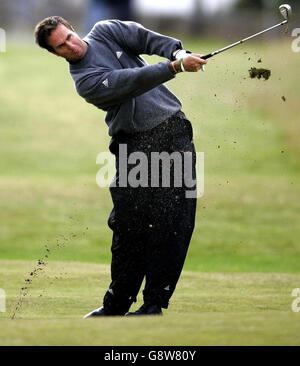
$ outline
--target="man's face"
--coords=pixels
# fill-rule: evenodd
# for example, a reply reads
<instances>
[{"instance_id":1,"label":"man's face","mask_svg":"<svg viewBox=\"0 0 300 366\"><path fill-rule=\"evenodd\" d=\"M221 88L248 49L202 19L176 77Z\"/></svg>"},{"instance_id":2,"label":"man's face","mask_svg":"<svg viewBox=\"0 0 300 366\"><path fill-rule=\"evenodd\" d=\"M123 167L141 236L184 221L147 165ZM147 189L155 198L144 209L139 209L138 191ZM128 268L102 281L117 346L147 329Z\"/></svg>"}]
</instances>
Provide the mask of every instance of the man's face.
<instances>
[{"instance_id":1,"label":"man's face","mask_svg":"<svg viewBox=\"0 0 300 366\"><path fill-rule=\"evenodd\" d=\"M62 57L69 61L75 61L79 60L84 56L86 49L86 44L79 38L77 34L62 24L59 24L56 29L52 31L50 36L49 36L47 41L48 45L54 49L54 53L58 56Z\"/></svg>"}]
</instances>

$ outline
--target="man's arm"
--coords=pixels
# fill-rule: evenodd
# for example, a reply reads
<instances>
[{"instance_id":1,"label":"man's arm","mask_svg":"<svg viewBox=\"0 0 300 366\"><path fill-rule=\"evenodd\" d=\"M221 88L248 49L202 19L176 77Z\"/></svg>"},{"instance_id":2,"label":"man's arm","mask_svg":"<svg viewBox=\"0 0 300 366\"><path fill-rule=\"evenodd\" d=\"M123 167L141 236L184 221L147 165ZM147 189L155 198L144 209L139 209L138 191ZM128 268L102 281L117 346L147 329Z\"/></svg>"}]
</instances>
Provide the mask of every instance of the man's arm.
<instances>
[{"instance_id":1,"label":"man's arm","mask_svg":"<svg viewBox=\"0 0 300 366\"><path fill-rule=\"evenodd\" d=\"M91 73L82 78L75 83L78 94L84 98L89 103L95 104L105 110L106 110L113 106L121 103L129 99L140 95L175 77L175 75L170 66L168 61L141 67L115 70L104 68L98 68L97 72Z\"/></svg>"},{"instance_id":2,"label":"man's arm","mask_svg":"<svg viewBox=\"0 0 300 366\"><path fill-rule=\"evenodd\" d=\"M205 62L199 54L192 53L183 49L182 43L180 40L157 33L150 30L135 22L129 21L110 20L97 22L93 30L95 34L103 32L126 49L128 49L131 53L136 55L145 54L151 55L155 54L159 56L164 57L170 60L170 68L176 73L183 71L182 67L180 67L179 61L180 57L184 59L184 70L186 71L193 72L198 71ZM200 64L199 67L199 59L201 59ZM198 60L194 60L196 56Z\"/></svg>"},{"instance_id":3,"label":"man's arm","mask_svg":"<svg viewBox=\"0 0 300 366\"><path fill-rule=\"evenodd\" d=\"M174 51L184 48L180 40L170 37L161 34L150 30L135 22L129 21L110 20L108 21L97 22L93 30L96 34L99 32L104 32L122 46L126 49L127 48L132 54L139 55L141 54L156 55L166 58L170 60L174 60Z\"/></svg>"},{"instance_id":4,"label":"man's arm","mask_svg":"<svg viewBox=\"0 0 300 366\"><path fill-rule=\"evenodd\" d=\"M175 74L184 70L191 72L195 72L199 70L201 65L207 62L197 57L198 55L192 54L182 60L181 67L178 60L171 62L167 61L141 67L122 69L117 70L103 67L99 67L96 72L90 73L76 81L76 75L74 75L75 83L78 94L84 98L88 102L97 105L102 109L106 110L131 98L136 97L174 78ZM156 53L164 57L171 57L175 47L182 46L180 41L147 30L138 24L133 22L122 22L113 20L113 21L98 22L93 29L94 36L103 32L110 37L116 37L120 39L120 42L126 42L127 47L136 47L135 54L145 53L152 54ZM130 37L126 32L132 33ZM124 41L127 34L128 40ZM133 28L128 31L132 24Z\"/></svg>"},{"instance_id":5,"label":"man's arm","mask_svg":"<svg viewBox=\"0 0 300 366\"><path fill-rule=\"evenodd\" d=\"M179 60L172 63L166 61L151 65L140 67L114 70L105 68L98 68L97 72L89 74L75 82L78 94L84 98L89 103L99 106L101 109L106 110L131 98L136 97L174 78L176 73L182 71L179 65ZM205 64L208 61L200 59L200 55L193 54L182 60L182 66L184 65L185 71L192 72L196 72L200 70L201 65Z\"/></svg>"}]
</instances>

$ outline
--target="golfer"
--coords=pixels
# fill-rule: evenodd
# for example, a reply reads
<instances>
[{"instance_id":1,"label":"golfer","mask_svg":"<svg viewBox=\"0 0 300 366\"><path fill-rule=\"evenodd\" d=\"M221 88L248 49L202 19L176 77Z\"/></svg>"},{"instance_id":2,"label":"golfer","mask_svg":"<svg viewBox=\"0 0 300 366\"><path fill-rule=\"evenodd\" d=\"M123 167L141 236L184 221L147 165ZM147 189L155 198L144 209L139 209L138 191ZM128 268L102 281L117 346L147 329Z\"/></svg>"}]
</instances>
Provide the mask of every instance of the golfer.
<instances>
[{"instance_id":1,"label":"golfer","mask_svg":"<svg viewBox=\"0 0 300 366\"><path fill-rule=\"evenodd\" d=\"M162 315L162 308L167 308L181 273L194 227L196 206L196 196L187 198L186 192L195 188L186 183L175 168L175 159L170 159L168 168L160 161L159 168L160 174L157 181L151 172L154 167L151 157L155 154L165 153L174 156L189 154L192 158L192 176L195 182L196 174L196 155L193 143L192 125L181 110L182 106L179 100L163 84L175 77L178 72L197 72L208 61L201 59L201 54L194 54L183 49L182 41L148 30L138 23L115 20L110 20L97 22L90 32L82 39L77 35L69 22L57 15L45 19L36 25L35 38L39 46L69 61L69 70L79 95L98 108L107 112L105 120L111 139L109 149L116 159L116 175L110 187L113 205L108 224L113 233L112 242L111 283L103 299L103 305L84 317L123 315ZM139 185L131 183L130 175L138 168L138 164L133 165L129 158L132 153L143 154L147 159L147 182ZM136 312L129 312L130 306L135 302L144 278L143 304ZM140 54L157 55L167 60L149 66ZM127 172L127 184L121 183L121 170ZM170 185L164 183L168 172L170 177ZM181 172L186 168L182 159Z\"/></svg>"}]
</instances>

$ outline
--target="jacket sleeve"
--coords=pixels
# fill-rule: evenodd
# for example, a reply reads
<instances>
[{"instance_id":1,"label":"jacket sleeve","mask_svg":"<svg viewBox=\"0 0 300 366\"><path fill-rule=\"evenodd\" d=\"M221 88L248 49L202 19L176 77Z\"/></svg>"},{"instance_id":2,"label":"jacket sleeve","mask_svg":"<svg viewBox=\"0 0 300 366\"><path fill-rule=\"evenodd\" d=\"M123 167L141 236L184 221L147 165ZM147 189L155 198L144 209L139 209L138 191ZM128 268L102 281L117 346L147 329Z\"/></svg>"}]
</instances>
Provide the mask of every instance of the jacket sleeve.
<instances>
[{"instance_id":1,"label":"jacket sleeve","mask_svg":"<svg viewBox=\"0 0 300 366\"><path fill-rule=\"evenodd\" d=\"M96 72L90 73L76 83L76 88L79 95L83 97L86 101L106 110L113 106L121 103L129 99L140 95L175 77L169 66L169 60L152 65L134 68L120 69L116 70L105 68L98 68Z\"/></svg>"},{"instance_id":2,"label":"jacket sleeve","mask_svg":"<svg viewBox=\"0 0 300 366\"><path fill-rule=\"evenodd\" d=\"M170 37L161 34L150 30L144 27L141 24L131 21L108 20L110 21L103 21L96 23L94 30L96 32L104 32L106 33L122 46L130 50L130 52L136 55L144 54L161 56L170 60L174 60L172 53L178 49L183 49L182 43L180 40Z\"/></svg>"}]
</instances>

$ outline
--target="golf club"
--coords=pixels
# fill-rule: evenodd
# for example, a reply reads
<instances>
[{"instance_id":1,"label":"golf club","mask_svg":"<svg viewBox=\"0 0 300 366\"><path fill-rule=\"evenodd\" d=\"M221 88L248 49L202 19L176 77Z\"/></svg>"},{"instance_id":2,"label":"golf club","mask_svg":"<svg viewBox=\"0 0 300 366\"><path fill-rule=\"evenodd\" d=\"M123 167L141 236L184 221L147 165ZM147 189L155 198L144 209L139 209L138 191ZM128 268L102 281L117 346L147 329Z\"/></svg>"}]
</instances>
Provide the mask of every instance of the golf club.
<instances>
[{"instance_id":1,"label":"golf club","mask_svg":"<svg viewBox=\"0 0 300 366\"><path fill-rule=\"evenodd\" d=\"M289 20L291 16L292 12L291 6L287 4L283 4L279 6L279 10L281 14L285 20L280 23L277 24L264 30L238 41L225 47L208 54L201 57L201 58L206 60L207 59L216 55L226 50L236 46L245 42L250 39L267 32L278 27L288 23ZM204 71L204 67L202 66L201 68L203 72Z\"/></svg>"}]
</instances>

